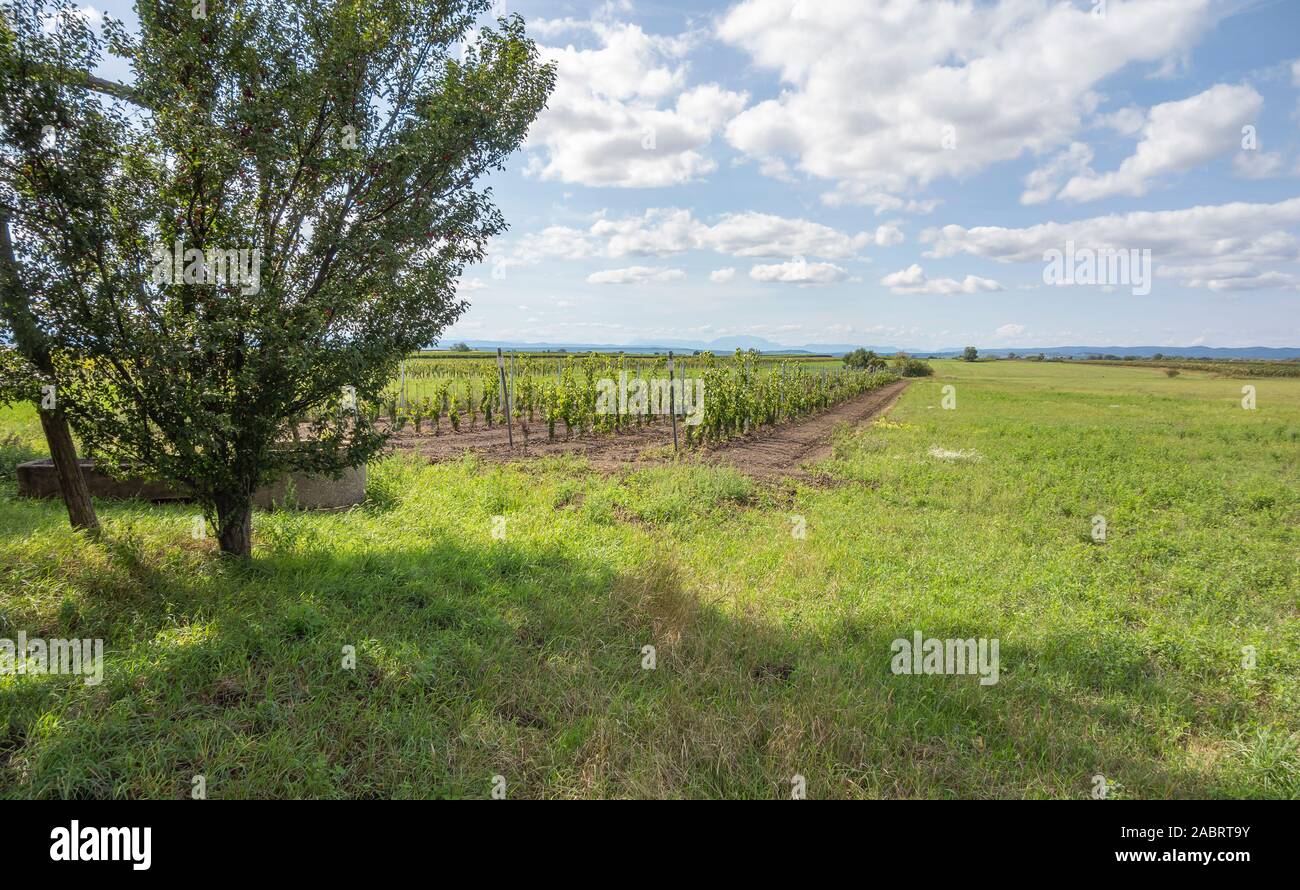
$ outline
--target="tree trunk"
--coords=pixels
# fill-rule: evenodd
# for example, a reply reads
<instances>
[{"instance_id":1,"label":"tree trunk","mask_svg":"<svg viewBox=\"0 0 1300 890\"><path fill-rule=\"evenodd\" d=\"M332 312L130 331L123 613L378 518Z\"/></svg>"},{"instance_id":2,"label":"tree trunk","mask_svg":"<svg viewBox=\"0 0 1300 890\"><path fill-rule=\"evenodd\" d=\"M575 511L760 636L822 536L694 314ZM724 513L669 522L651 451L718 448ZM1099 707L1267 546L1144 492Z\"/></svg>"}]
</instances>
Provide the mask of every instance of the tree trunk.
<instances>
[{"instance_id":1,"label":"tree trunk","mask_svg":"<svg viewBox=\"0 0 1300 890\"><path fill-rule=\"evenodd\" d=\"M59 481L62 498L66 507L72 527L98 533L99 527L88 486L79 464L70 428L61 410L40 410L39 415Z\"/></svg>"},{"instance_id":2,"label":"tree trunk","mask_svg":"<svg viewBox=\"0 0 1300 890\"><path fill-rule=\"evenodd\" d=\"M10 325L14 343L20 353L39 371L54 382L54 367L49 348L32 312L20 279L10 229L10 220L7 214L0 212L0 307ZM71 434L65 415L57 406L53 410L39 410L42 426L60 482L61 493L73 527L98 532L99 526L84 476L81 472Z\"/></svg>"},{"instance_id":3,"label":"tree trunk","mask_svg":"<svg viewBox=\"0 0 1300 890\"><path fill-rule=\"evenodd\" d=\"M221 498L217 499L218 537L220 550L225 554L245 558L251 556L252 548L252 510L249 497L246 495L240 498Z\"/></svg>"}]
</instances>

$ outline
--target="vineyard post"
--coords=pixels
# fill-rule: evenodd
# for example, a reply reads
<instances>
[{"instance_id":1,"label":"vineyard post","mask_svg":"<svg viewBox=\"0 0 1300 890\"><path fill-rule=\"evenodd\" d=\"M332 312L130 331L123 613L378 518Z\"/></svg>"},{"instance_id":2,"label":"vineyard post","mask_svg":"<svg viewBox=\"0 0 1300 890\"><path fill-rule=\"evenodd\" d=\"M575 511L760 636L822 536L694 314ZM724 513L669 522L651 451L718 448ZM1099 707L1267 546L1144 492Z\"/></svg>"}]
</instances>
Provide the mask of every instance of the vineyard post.
<instances>
[{"instance_id":1,"label":"vineyard post","mask_svg":"<svg viewBox=\"0 0 1300 890\"><path fill-rule=\"evenodd\" d=\"M670 413L672 423L672 427L674 450L676 452L678 448L678 442L676 416L675 396L674 389L674 363L673 352L669 350L667 365L669 377Z\"/></svg>"},{"instance_id":2,"label":"vineyard post","mask_svg":"<svg viewBox=\"0 0 1300 890\"><path fill-rule=\"evenodd\" d=\"M502 350L499 346L497 349L497 363L499 372L502 394L503 408L507 421L509 447L513 448L513 439L509 400L509 391L507 384L504 359Z\"/></svg>"},{"instance_id":3,"label":"vineyard post","mask_svg":"<svg viewBox=\"0 0 1300 890\"><path fill-rule=\"evenodd\" d=\"M404 360L400 363L399 407L406 408L406 364Z\"/></svg>"}]
</instances>

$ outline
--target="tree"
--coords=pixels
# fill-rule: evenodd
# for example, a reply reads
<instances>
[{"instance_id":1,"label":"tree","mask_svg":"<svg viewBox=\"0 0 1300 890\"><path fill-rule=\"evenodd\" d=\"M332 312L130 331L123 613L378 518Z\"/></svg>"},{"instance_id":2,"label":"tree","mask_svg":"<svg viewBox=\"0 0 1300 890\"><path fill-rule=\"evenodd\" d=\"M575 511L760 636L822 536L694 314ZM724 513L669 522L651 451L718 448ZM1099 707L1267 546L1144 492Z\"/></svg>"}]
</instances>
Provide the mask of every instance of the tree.
<instances>
[{"instance_id":1,"label":"tree","mask_svg":"<svg viewBox=\"0 0 1300 890\"><path fill-rule=\"evenodd\" d=\"M873 351L862 348L858 348L844 355L845 365L850 368L872 371L876 371L886 367L886 359Z\"/></svg>"},{"instance_id":2,"label":"tree","mask_svg":"<svg viewBox=\"0 0 1300 890\"><path fill-rule=\"evenodd\" d=\"M978 352L975 346L967 346L963 352L962 360L969 362L975 362L978 358Z\"/></svg>"},{"instance_id":3,"label":"tree","mask_svg":"<svg viewBox=\"0 0 1300 890\"><path fill-rule=\"evenodd\" d=\"M375 454L385 439L352 400L376 398L405 356L435 339L467 307L454 294L463 267L484 258L486 241L506 227L487 190L475 184L517 149L554 85L554 69L542 64L517 15L470 36L489 0L343 0L315 3L251 0L201 6L138 0L139 32L128 35L120 22L107 21L101 42L67 0L12 0L0 12L0 203L12 221L14 290L23 299L6 301L5 320L29 316L54 353L70 357L58 383L61 404L94 454L186 487L203 506L226 554L251 553L251 495L259 484L285 470L337 474ZM91 78L105 50L126 60L134 76L129 86Z\"/></svg>"},{"instance_id":4,"label":"tree","mask_svg":"<svg viewBox=\"0 0 1300 890\"><path fill-rule=\"evenodd\" d=\"M451 351L458 352L471 352L472 350L468 344L464 342L458 342L451 347Z\"/></svg>"},{"instance_id":5,"label":"tree","mask_svg":"<svg viewBox=\"0 0 1300 890\"><path fill-rule=\"evenodd\" d=\"M7 186L15 166L22 163L21 154L11 150L11 134L5 112L18 97L11 94L14 33L8 22L9 7L0 10L0 114L0 344L14 344L11 351L6 345L0 384L0 405L23 400L35 404L60 485L60 490L72 527L96 533L99 526L85 478L78 462L74 441L57 383L55 346L35 317L14 241L14 216L20 212L13 192ZM66 188L76 193L78 173L89 168L78 155L84 143L69 145L69 164ZM102 136L95 126L97 117L77 120L87 140ZM88 29L79 16L69 23L72 35L70 54L75 54L76 37ZM29 133L29 141L38 135L42 144L55 125L47 121L36 133Z\"/></svg>"}]
</instances>

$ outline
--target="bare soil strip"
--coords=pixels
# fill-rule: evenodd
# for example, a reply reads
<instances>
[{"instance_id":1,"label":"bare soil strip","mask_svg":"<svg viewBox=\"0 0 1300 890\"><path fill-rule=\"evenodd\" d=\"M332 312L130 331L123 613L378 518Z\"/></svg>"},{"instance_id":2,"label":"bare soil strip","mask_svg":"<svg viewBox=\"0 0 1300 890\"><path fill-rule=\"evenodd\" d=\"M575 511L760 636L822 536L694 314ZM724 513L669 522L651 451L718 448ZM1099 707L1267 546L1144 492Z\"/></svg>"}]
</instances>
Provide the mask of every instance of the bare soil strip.
<instances>
[{"instance_id":1,"label":"bare soil strip","mask_svg":"<svg viewBox=\"0 0 1300 890\"><path fill-rule=\"evenodd\" d=\"M806 475L806 466L829 457L832 451L831 435L840 424L855 425L865 423L892 407L909 381L901 380L847 401L812 417L727 442L705 452L705 459L734 466L757 478L774 478Z\"/></svg>"},{"instance_id":2,"label":"bare soil strip","mask_svg":"<svg viewBox=\"0 0 1300 890\"><path fill-rule=\"evenodd\" d=\"M503 425L452 433L444 421L441 432L433 436L427 425L419 435L410 426L395 435L392 441L397 451L419 455L433 462L458 459L468 451L484 461L508 461L532 459L549 455L570 454L584 456L594 467L607 470L665 462L671 458L672 431L669 422L661 419L651 426L634 427L623 433L579 436L547 442L545 424L536 422L514 427L515 448L509 448L507 430ZM909 381L901 380L842 403L816 415L790 423L762 429L724 443L695 451L691 458L704 462L731 465L759 479L804 476L804 465L829 457L832 433L839 424L862 424L891 407Z\"/></svg>"}]
</instances>

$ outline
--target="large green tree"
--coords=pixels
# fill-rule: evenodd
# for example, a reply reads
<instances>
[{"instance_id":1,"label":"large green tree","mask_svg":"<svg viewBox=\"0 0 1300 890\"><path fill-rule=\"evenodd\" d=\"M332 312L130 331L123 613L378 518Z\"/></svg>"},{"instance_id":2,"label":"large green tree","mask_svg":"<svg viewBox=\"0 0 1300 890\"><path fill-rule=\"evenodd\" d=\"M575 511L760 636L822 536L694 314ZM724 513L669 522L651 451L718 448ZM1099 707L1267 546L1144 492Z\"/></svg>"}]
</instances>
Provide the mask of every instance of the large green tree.
<instances>
[{"instance_id":1,"label":"large green tree","mask_svg":"<svg viewBox=\"0 0 1300 890\"><path fill-rule=\"evenodd\" d=\"M519 147L554 84L554 70L541 62L518 16L478 28L489 0L138 0L138 31L109 20L102 42L67 0L12 0L0 10L0 203L13 245L6 319L31 320L49 349L67 357L58 367L60 401L96 457L133 466L187 487L210 514L224 552L246 555L251 551L251 495L259 483L285 470L335 473L364 461L382 446L383 436L347 403L377 396L405 355L433 341L466 308L455 287L464 265L482 260L487 240L505 228L483 179ZM124 59L132 74L122 85L92 76L107 53ZM311 429L299 429L298 418L311 415Z\"/></svg>"}]
</instances>

